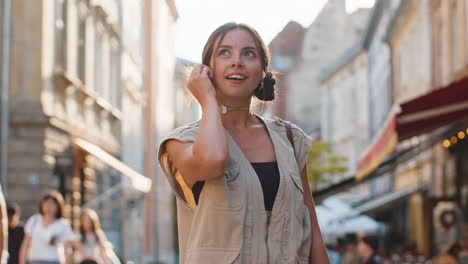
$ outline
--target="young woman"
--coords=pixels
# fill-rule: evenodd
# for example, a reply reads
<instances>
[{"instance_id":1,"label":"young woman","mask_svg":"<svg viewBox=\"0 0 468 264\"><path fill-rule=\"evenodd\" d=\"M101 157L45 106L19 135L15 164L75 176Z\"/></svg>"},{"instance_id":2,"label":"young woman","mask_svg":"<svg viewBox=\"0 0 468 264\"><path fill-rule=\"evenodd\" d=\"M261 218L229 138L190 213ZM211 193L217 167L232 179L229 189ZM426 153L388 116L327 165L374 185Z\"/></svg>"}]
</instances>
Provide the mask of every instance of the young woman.
<instances>
[{"instance_id":1,"label":"young woman","mask_svg":"<svg viewBox=\"0 0 468 264\"><path fill-rule=\"evenodd\" d=\"M202 106L202 117L200 121L177 129L170 133L160 146L159 161L169 182L178 198L178 220L181 263L316 263L325 264L329 262L318 224L307 178L307 172L305 164L311 140L297 125L291 127L282 120L268 120L249 112L252 96L264 101L273 101L275 80L270 68L270 55L267 47L257 32L246 24L227 23L214 31L206 43L202 57L203 64L194 67L189 78L188 88Z\"/></svg>"},{"instance_id":2,"label":"young woman","mask_svg":"<svg viewBox=\"0 0 468 264\"><path fill-rule=\"evenodd\" d=\"M73 238L73 233L68 221L63 218L64 208L64 202L61 194L54 191L43 196L39 204L39 213L30 217L25 226L25 236L21 246L20 253L19 264L56 264L71 263L68 249Z\"/></svg>"},{"instance_id":3,"label":"young woman","mask_svg":"<svg viewBox=\"0 0 468 264\"><path fill-rule=\"evenodd\" d=\"M80 225L77 243L76 244L80 257L80 263L88 263L109 264L113 263L108 257L107 252L109 244L106 238L104 233L101 228L100 222L98 216L95 211L89 209L85 209L82 213L80 217Z\"/></svg>"}]
</instances>

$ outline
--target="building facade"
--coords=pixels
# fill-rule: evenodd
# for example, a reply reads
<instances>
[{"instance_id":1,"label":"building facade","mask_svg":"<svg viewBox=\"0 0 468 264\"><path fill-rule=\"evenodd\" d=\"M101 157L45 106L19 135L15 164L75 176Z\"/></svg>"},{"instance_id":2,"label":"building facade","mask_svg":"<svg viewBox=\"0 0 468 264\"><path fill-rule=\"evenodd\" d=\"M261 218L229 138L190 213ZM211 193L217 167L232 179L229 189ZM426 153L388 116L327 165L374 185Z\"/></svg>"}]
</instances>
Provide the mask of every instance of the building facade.
<instances>
[{"instance_id":1,"label":"building facade","mask_svg":"<svg viewBox=\"0 0 468 264\"><path fill-rule=\"evenodd\" d=\"M348 171L346 175L355 175L357 171L357 165L359 157L369 139L369 111L368 104L369 100L368 89L368 79L367 52L363 49L362 42L358 42L355 46L346 51L330 68L325 70L321 77L322 109L321 131L322 139L331 143L332 149L337 153L346 157ZM344 179L332 179L333 183Z\"/></svg>"},{"instance_id":2,"label":"building facade","mask_svg":"<svg viewBox=\"0 0 468 264\"><path fill-rule=\"evenodd\" d=\"M12 1L10 64L6 70L10 77L9 102L8 174L1 186L8 192L8 199L20 203L25 219L36 212L39 199L44 192L57 189L64 195L66 202L66 215L75 227L79 224L78 217L83 207L89 207L98 211L105 232L121 258L139 263L153 262L159 260L169 263L177 263L173 230L166 228L173 225L173 216L166 213L173 209L173 201L157 169L156 154L158 141L173 125L174 116L167 115L173 106L173 75L175 63L174 44L175 22L178 16L174 2L169 0L154 1L146 0L129 1L111 0L50 0L46 1Z\"/></svg>"},{"instance_id":3,"label":"building facade","mask_svg":"<svg viewBox=\"0 0 468 264\"><path fill-rule=\"evenodd\" d=\"M157 153L159 144L163 139L174 127L176 123L176 114L175 110L176 94L176 88L174 85L174 78L176 66L175 47L175 26L178 16L177 9L173 0L148 1L146 2L151 2L151 23L150 33L147 37L151 39L151 43L147 44L150 54L150 67L147 68L147 73L150 78L147 83L152 90L152 94L148 97L153 101L148 103L152 109L152 113L151 122L154 123L154 130L151 141L155 144L148 144L148 151L152 152L153 158L148 160L154 171L152 199L153 208L147 208L153 211L154 216L152 226L152 230L154 238L152 250L156 260L165 263L178 263L176 226L175 199L170 187L166 180L164 175L157 162Z\"/></svg>"},{"instance_id":4,"label":"building facade","mask_svg":"<svg viewBox=\"0 0 468 264\"><path fill-rule=\"evenodd\" d=\"M365 35L363 45L368 57L368 78L367 83L369 91L368 116L369 138L359 156L356 176L351 180L343 181L329 188L330 193L335 188L362 188L367 185L370 192L364 199L355 203L353 209L358 213L368 214L388 226L384 241L394 242L383 244L385 250L391 250L396 243L414 244L427 258L438 254L449 245L467 235L468 196L466 176L468 112L467 30L467 4L463 1L437 1L425 0L403 1L390 1L378 0L375 5ZM337 78L346 64L341 67L331 67L334 71L329 72L323 83L325 92L343 88L347 78ZM324 125L324 136L334 131L334 127ZM339 110L338 106L324 111ZM350 117L340 121L346 124Z\"/></svg>"},{"instance_id":5,"label":"building facade","mask_svg":"<svg viewBox=\"0 0 468 264\"><path fill-rule=\"evenodd\" d=\"M292 103L288 103L291 107L291 116L294 122L298 123L307 133L317 133L320 131L321 112L320 102L321 103L320 85L318 78L323 69L336 60L340 54L350 47L360 39L364 28L366 19L361 18L367 16L368 12L364 10L359 10L351 14L346 14L345 0L332 0L327 2L315 20L307 29L304 38L301 55L300 62L296 70L291 72L291 94L288 99Z\"/></svg>"},{"instance_id":6,"label":"building facade","mask_svg":"<svg viewBox=\"0 0 468 264\"><path fill-rule=\"evenodd\" d=\"M271 53L272 65L272 69L276 74L277 81L275 85L275 100L261 105L264 116L271 117L276 116L286 120L292 120L291 107L292 100L290 99L291 93L291 72L297 70L301 57L301 51L304 40L305 30L298 22L290 21L276 37L269 43L269 49Z\"/></svg>"}]
</instances>

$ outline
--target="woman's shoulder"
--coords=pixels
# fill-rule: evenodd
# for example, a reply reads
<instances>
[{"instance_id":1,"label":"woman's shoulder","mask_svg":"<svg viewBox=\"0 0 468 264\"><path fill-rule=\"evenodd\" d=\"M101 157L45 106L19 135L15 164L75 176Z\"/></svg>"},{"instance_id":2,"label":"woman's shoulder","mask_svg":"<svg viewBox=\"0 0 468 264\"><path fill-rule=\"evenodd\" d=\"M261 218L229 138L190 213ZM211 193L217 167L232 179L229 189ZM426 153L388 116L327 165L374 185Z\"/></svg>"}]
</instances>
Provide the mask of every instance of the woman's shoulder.
<instances>
[{"instance_id":1,"label":"woman's shoulder","mask_svg":"<svg viewBox=\"0 0 468 264\"><path fill-rule=\"evenodd\" d=\"M31 216L30 216L27 221L26 224L39 221L42 221L42 215L40 214L35 214Z\"/></svg>"},{"instance_id":2,"label":"woman's shoulder","mask_svg":"<svg viewBox=\"0 0 468 264\"><path fill-rule=\"evenodd\" d=\"M57 223L64 226L71 226L70 221L67 219L62 217L62 218L57 219Z\"/></svg>"},{"instance_id":3,"label":"woman's shoulder","mask_svg":"<svg viewBox=\"0 0 468 264\"><path fill-rule=\"evenodd\" d=\"M295 138L298 136L308 136L299 126L291 122L275 116L276 117L271 118L267 118L263 117L262 118L266 124L270 126L272 128L277 130L286 131L286 124L289 123L291 127L292 131L293 134Z\"/></svg>"},{"instance_id":4,"label":"woman's shoulder","mask_svg":"<svg viewBox=\"0 0 468 264\"><path fill-rule=\"evenodd\" d=\"M178 139L183 141L186 140L194 140L198 134L199 128L200 126L198 121L192 123L181 126L171 131L166 137L166 139Z\"/></svg>"}]
</instances>

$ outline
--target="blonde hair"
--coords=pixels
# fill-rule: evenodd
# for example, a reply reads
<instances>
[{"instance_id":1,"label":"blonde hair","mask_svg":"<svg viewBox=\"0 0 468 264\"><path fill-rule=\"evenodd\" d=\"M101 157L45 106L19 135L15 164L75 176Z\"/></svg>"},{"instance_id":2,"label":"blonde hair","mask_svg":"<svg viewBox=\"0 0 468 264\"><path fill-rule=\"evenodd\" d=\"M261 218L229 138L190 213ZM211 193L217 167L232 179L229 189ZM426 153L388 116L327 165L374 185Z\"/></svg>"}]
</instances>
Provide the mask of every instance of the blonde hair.
<instances>
[{"instance_id":1,"label":"blonde hair","mask_svg":"<svg viewBox=\"0 0 468 264\"><path fill-rule=\"evenodd\" d=\"M84 231L83 221L84 217L88 217L90 219L91 223L91 230L92 232L96 237L99 243L104 242L103 236L103 232L101 228L101 226L98 215L97 214L94 210L87 208L88 209L84 209L80 216L80 225L79 230L81 235L81 239L84 244L86 242L85 229Z\"/></svg>"}]
</instances>

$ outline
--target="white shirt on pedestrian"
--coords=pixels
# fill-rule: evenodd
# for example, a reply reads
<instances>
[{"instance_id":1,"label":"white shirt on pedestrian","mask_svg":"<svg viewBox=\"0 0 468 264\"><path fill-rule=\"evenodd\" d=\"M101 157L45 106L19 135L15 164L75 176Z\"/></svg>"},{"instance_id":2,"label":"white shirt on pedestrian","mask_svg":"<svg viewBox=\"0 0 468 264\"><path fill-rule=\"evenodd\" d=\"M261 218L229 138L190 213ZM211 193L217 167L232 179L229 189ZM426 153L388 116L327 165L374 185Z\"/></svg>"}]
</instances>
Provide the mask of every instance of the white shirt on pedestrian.
<instances>
[{"instance_id":1,"label":"white shirt on pedestrian","mask_svg":"<svg viewBox=\"0 0 468 264\"><path fill-rule=\"evenodd\" d=\"M101 251L107 241L107 240L104 234L100 234L102 235L98 237L96 234L92 234L86 233L85 236L85 240L83 244L82 234L78 232L76 236L82 244L83 250L86 255L93 260L97 261L99 263L104 263L104 260L102 260L101 255ZM82 260L84 260L83 258L82 256Z\"/></svg>"},{"instance_id":2,"label":"white shirt on pedestrian","mask_svg":"<svg viewBox=\"0 0 468 264\"><path fill-rule=\"evenodd\" d=\"M40 260L45 261L58 261L61 263L65 263L65 255L64 244L74 238L73 232L68 221L62 218L45 227L43 223L43 217L39 213L29 218L25 226L25 233L31 237L31 242L27 256L27 260L31 261L35 260L36 261ZM50 245L50 242L53 237L56 237L54 245Z\"/></svg>"}]
</instances>

